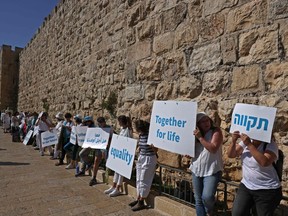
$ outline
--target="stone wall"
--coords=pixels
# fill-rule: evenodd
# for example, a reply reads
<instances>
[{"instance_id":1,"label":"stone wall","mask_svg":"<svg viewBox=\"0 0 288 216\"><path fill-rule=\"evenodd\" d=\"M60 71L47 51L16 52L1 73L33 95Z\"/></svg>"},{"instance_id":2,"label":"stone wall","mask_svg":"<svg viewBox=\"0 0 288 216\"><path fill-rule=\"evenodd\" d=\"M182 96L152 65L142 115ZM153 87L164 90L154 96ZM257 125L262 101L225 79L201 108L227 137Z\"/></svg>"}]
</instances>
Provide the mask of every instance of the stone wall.
<instances>
[{"instance_id":1,"label":"stone wall","mask_svg":"<svg viewBox=\"0 0 288 216\"><path fill-rule=\"evenodd\" d=\"M46 19L33 38L21 54L19 106L19 110L43 110L43 105L49 105L49 113L54 114L58 111L87 114L95 116L104 115L115 124L115 120L101 105L113 91L117 96L117 115L126 114L134 118L149 119L153 100L193 100L198 102L200 111L205 111L215 118L225 133L224 157L227 170L237 170L240 162L226 158L226 149L230 139L228 135L232 110L236 102L256 104L277 107L277 117L274 129L276 139L281 149L288 155L288 103L287 99L288 85L288 63L287 59L288 39L288 2L281 0L256 0L252 1L242 0L141 0L72 0L66 1L62 0ZM159 160L174 166L181 166L181 157L162 152ZM236 175L239 171L225 173L226 177L238 181L241 175ZM285 162L284 187L287 188L288 163Z\"/></svg>"},{"instance_id":2,"label":"stone wall","mask_svg":"<svg viewBox=\"0 0 288 216\"><path fill-rule=\"evenodd\" d=\"M10 110L16 111L17 107L18 93L19 71L19 53L21 52L22 48L20 48L16 47L15 50L12 50L11 46L6 45L2 45L0 51L0 110L5 110L8 106Z\"/></svg>"}]
</instances>

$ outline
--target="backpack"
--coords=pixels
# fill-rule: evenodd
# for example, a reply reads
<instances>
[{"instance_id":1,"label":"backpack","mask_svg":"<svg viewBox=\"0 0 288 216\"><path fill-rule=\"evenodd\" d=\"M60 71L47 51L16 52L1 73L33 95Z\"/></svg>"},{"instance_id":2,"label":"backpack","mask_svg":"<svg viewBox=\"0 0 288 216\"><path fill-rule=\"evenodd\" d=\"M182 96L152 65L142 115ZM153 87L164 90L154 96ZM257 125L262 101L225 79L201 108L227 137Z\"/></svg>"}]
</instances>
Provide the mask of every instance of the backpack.
<instances>
[{"instance_id":1,"label":"backpack","mask_svg":"<svg viewBox=\"0 0 288 216\"><path fill-rule=\"evenodd\" d=\"M283 165L284 161L284 154L282 150L278 149L278 158L276 162L272 162L274 163L272 164L276 171L278 176L279 180L282 181ZM268 143L265 142L264 144L263 151L265 151Z\"/></svg>"}]
</instances>

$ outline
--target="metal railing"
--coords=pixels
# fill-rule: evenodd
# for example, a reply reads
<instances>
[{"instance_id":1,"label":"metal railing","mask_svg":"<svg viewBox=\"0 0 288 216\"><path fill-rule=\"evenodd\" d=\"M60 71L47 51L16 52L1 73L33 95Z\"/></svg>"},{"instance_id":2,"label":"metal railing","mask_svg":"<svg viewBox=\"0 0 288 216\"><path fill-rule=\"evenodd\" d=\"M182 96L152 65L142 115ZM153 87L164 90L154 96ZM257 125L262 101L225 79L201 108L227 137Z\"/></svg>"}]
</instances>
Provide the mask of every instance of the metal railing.
<instances>
[{"instance_id":1,"label":"metal railing","mask_svg":"<svg viewBox=\"0 0 288 216\"><path fill-rule=\"evenodd\" d=\"M153 184L153 187L157 189L161 195L164 195L172 199L187 205L190 206L195 207L193 190L192 183L192 177L191 173L182 170L158 163L158 169L157 169ZM236 193L239 183L228 181L223 179L220 182L217 189L216 196L217 201L216 202L217 215L231 215L231 209ZM276 210L274 215L281 216L287 215L288 206L280 204ZM288 201L288 197L283 195L283 201L286 202Z\"/></svg>"}]
</instances>

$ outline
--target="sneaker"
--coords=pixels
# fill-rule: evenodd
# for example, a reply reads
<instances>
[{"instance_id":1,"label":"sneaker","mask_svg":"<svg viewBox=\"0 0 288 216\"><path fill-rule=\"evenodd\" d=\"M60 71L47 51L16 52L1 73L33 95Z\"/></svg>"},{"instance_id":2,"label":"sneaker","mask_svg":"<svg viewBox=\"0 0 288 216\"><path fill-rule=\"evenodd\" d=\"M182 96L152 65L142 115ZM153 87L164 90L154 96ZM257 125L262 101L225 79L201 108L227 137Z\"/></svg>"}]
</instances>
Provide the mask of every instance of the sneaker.
<instances>
[{"instance_id":1,"label":"sneaker","mask_svg":"<svg viewBox=\"0 0 288 216\"><path fill-rule=\"evenodd\" d=\"M63 161L58 161L60 162L57 162L56 161L55 166L59 166L64 164Z\"/></svg>"},{"instance_id":2,"label":"sneaker","mask_svg":"<svg viewBox=\"0 0 288 216\"><path fill-rule=\"evenodd\" d=\"M70 164L65 167L65 169L75 169L76 168L75 165L70 163Z\"/></svg>"},{"instance_id":3,"label":"sneaker","mask_svg":"<svg viewBox=\"0 0 288 216\"><path fill-rule=\"evenodd\" d=\"M48 159L52 160L56 160L58 158L54 158L53 156Z\"/></svg>"},{"instance_id":4,"label":"sneaker","mask_svg":"<svg viewBox=\"0 0 288 216\"><path fill-rule=\"evenodd\" d=\"M138 202L138 200L136 200L128 204L131 208L132 207L135 206Z\"/></svg>"},{"instance_id":5,"label":"sneaker","mask_svg":"<svg viewBox=\"0 0 288 216\"><path fill-rule=\"evenodd\" d=\"M44 156L44 152L40 152L40 156Z\"/></svg>"},{"instance_id":6,"label":"sneaker","mask_svg":"<svg viewBox=\"0 0 288 216\"><path fill-rule=\"evenodd\" d=\"M146 208L145 204L144 206L144 201L143 200L139 200L139 201L132 209L132 211L138 211Z\"/></svg>"},{"instance_id":7,"label":"sneaker","mask_svg":"<svg viewBox=\"0 0 288 216\"><path fill-rule=\"evenodd\" d=\"M115 189L108 195L111 197L115 197L121 194L119 190Z\"/></svg>"},{"instance_id":8,"label":"sneaker","mask_svg":"<svg viewBox=\"0 0 288 216\"><path fill-rule=\"evenodd\" d=\"M33 148L35 149L33 150L39 150L39 147L37 146Z\"/></svg>"},{"instance_id":9,"label":"sneaker","mask_svg":"<svg viewBox=\"0 0 288 216\"><path fill-rule=\"evenodd\" d=\"M115 188L111 187L103 192L106 194L109 194L115 190Z\"/></svg>"},{"instance_id":10,"label":"sneaker","mask_svg":"<svg viewBox=\"0 0 288 216\"><path fill-rule=\"evenodd\" d=\"M96 185L97 184L97 180L94 178L90 180L89 185L90 186Z\"/></svg>"},{"instance_id":11,"label":"sneaker","mask_svg":"<svg viewBox=\"0 0 288 216\"><path fill-rule=\"evenodd\" d=\"M85 175L85 171L81 171L77 173L76 172L75 177L84 176Z\"/></svg>"}]
</instances>

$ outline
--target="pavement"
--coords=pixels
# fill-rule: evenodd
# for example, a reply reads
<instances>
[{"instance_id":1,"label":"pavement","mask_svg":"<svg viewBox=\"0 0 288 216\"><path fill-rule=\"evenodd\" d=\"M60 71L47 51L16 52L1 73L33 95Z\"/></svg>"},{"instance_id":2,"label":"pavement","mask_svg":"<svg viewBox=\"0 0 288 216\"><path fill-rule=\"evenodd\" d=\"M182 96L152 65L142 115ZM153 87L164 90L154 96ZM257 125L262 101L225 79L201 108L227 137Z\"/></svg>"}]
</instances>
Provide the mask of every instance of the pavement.
<instances>
[{"instance_id":1,"label":"pavement","mask_svg":"<svg viewBox=\"0 0 288 216\"><path fill-rule=\"evenodd\" d=\"M66 170L64 166L55 167L55 160L50 160L47 152L44 156L40 156L39 151L34 150L31 145L27 146L21 143L12 142L11 135L0 130L0 216L34 216L38 215L43 216L47 215L52 216L64 216L79 215L83 216L98 215L117 216L136 215L155 216L168 214L152 209L145 209L134 213L127 204L134 200L130 195L122 195L111 198L102 192L110 186L104 183L100 183L92 187L88 185L91 176L75 177L75 170Z\"/></svg>"}]
</instances>

